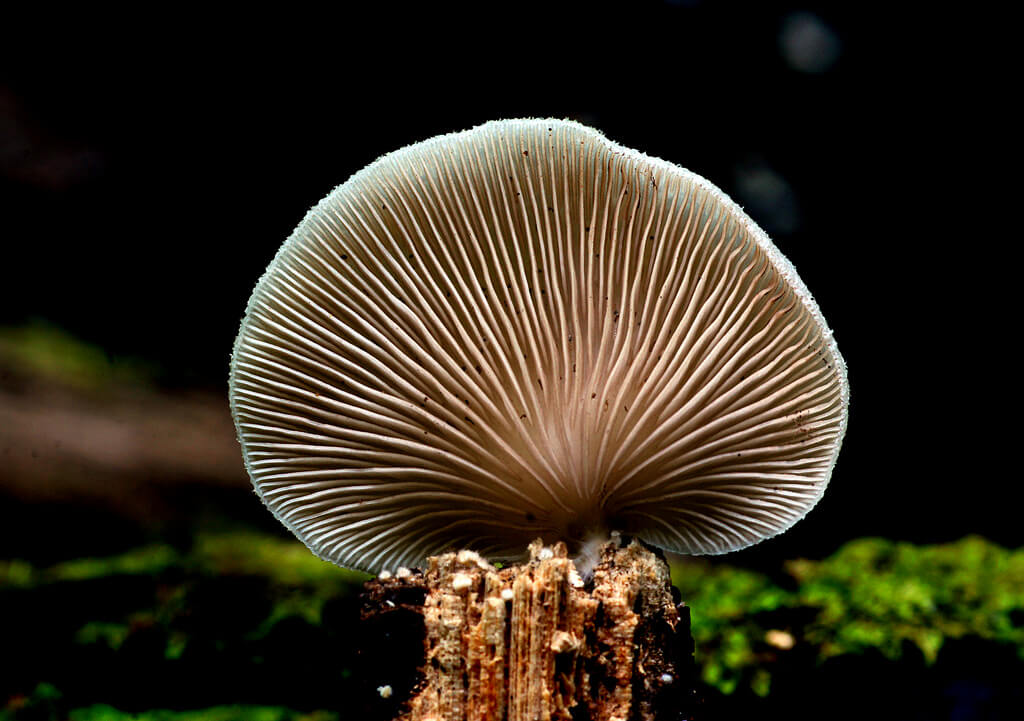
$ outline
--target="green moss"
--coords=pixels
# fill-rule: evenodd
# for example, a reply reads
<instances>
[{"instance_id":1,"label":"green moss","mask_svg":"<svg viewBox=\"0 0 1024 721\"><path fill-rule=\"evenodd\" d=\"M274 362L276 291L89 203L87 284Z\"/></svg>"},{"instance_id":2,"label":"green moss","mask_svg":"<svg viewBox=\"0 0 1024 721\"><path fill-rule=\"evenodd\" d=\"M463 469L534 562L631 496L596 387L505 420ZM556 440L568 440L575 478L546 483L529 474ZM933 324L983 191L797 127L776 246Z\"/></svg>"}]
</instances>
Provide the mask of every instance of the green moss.
<instances>
[{"instance_id":1,"label":"green moss","mask_svg":"<svg viewBox=\"0 0 1024 721\"><path fill-rule=\"evenodd\" d=\"M59 328L42 321L37 321L24 326L0 329L0 364L12 367L18 371L86 390L103 388L113 383L140 385L148 384L156 374L152 365L138 359L111 357L98 347L85 343Z\"/></svg>"},{"instance_id":2,"label":"green moss","mask_svg":"<svg viewBox=\"0 0 1024 721\"><path fill-rule=\"evenodd\" d=\"M278 584L288 586L335 586L358 585L371 578L368 574L344 569L316 557L304 546L295 540L251 532L233 532L216 534L199 534L192 552L192 560L199 568L208 573L263 576Z\"/></svg>"},{"instance_id":3,"label":"green moss","mask_svg":"<svg viewBox=\"0 0 1024 721\"><path fill-rule=\"evenodd\" d=\"M298 541L252 532L198 534L190 553L180 553L168 545L154 544L109 557L76 559L45 568L38 568L23 560L0 561L0 586L27 588L60 581L82 581L120 575L156 575L175 569L206 575L225 576L256 576L267 579L273 586L319 588L325 591L336 591L359 585L371 577L367 574L343 569L315 557Z\"/></svg>"},{"instance_id":4,"label":"green moss","mask_svg":"<svg viewBox=\"0 0 1024 721\"><path fill-rule=\"evenodd\" d=\"M76 643L85 644L100 644L114 650L120 648L130 633L130 625L121 623L97 622L90 622L79 629L75 636Z\"/></svg>"},{"instance_id":5,"label":"green moss","mask_svg":"<svg viewBox=\"0 0 1024 721\"><path fill-rule=\"evenodd\" d=\"M79 581L105 577L113 575L153 575L164 571L171 567L182 563L182 556L172 548L164 545L152 545L133 550L120 555L104 558L87 558L77 559L59 564L50 568L41 576L41 580L60 581Z\"/></svg>"},{"instance_id":6,"label":"green moss","mask_svg":"<svg viewBox=\"0 0 1024 721\"><path fill-rule=\"evenodd\" d=\"M820 661L833 656L877 651L893 661L902 658L908 645L917 648L928 664L935 661L947 640L969 636L1014 646L1024 660L1024 550L1010 551L979 537L969 537L948 545L922 546L872 538L853 541L823 561L796 560L786 564L786 571L795 579L795 590L784 590L764 575L701 559L683 559L673 564L673 579L691 609L694 637L703 680L727 694L742 686L764 695L770 686L769 672L774 663L783 662L789 649L770 642L773 633L783 632Z\"/></svg>"},{"instance_id":7,"label":"green moss","mask_svg":"<svg viewBox=\"0 0 1024 721\"><path fill-rule=\"evenodd\" d=\"M119 555L102 558L86 558L76 559L45 568L39 568L23 560L0 561L0 587L30 588L51 583L67 581L72 582L103 578L118 575L156 575L184 562L184 558L171 547L163 545L152 545L142 547Z\"/></svg>"},{"instance_id":8,"label":"green moss","mask_svg":"<svg viewBox=\"0 0 1024 721\"><path fill-rule=\"evenodd\" d=\"M186 711L155 710L134 714L125 713L105 705L97 705L75 710L70 713L69 721L335 721L340 717L336 714L324 711L317 711L305 713L277 707L245 706L222 706Z\"/></svg>"},{"instance_id":9,"label":"green moss","mask_svg":"<svg viewBox=\"0 0 1024 721\"><path fill-rule=\"evenodd\" d=\"M816 664L834 656L879 653L893 661L905 658L909 648L927 663L935 662L950 639L969 637L1012 646L1024 661L1024 550L1009 551L981 538L970 537L949 545L919 546L880 539L859 539L822 561L796 560L784 566L792 581L780 584L768 576L723 563L726 559L683 559L673 564L673 577L691 611L698 666L704 682L727 694L741 689L764 696L772 689L773 675L791 663ZM16 597L84 594L85 604L74 602L60 620L66 624L50 644L73 644L91 653L145 652L152 663L188 661L190 649L199 654L240 654L239 658L271 658L280 653L281 644L298 630L307 643L317 643L340 630L321 628L326 603L354 595L368 575L343 570L318 559L297 541L268 533L199 533L188 552L157 544L106 558L80 559L42 568L18 559L0 562L0 588ZM72 612L78 607L106 609L103 619ZM346 679L348 670L340 660L335 672ZM141 644L130 644L136 633Z\"/></svg>"},{"instance_id":10,"label":"green moss","mask_svg":"<svg viewBox=\"0 0 1024 721\"><path fill-rule=\"evenodd\" d=\"M35 578L35 570L30 563L20 560L0 560L0 588L6 587L23 588L30 587L34 584Z\"/></svg>"},{"instance_id":11,"label":"green moss","mask_svg":"<svg viewBox=\"0 0 1024 721\"><path fill-rule=\"evenodd\" d=\"M151 710L138 713L128 713L104 704L99 704L72 710L67 714L59 710L61 695L51 684L40 684L30 698L19 701L15 708L0 709L0 721L14 721L21 717L50 721L251 721L339 721L339 714L327 711L304 712L278 707L243 705L221 706L181 711L162 709Z\"/></svg>"},{"instance_id":12,"label":"green moss","mask_svg":"<svg viewBox=\"0 0 1024 721\"><path fill-rule=\"evenodd\" d=\"M1024 626L1014 622L1015 614L1024 614L1024 551L1009 551L978 537L969 537L955 543L932 546L918 546L879 539L861 539L846 545L837 553L819 564L800 560L787 565L787 570L800 582L798 602L821 610L814 623L806 629L807 639L821 645L825 656L876 649L892 659L899 658L905 641L919 648L926 660L934 662L945 640L969 635L1016 645L1024 659Z\"/></svg>"},{"instance_id":13,"label":"green moss","mask_svg":"<svg viewBox=\"0 0 1024 721\"><path fill-rule=\"evenodd\" d=\"M277 623L286 618L297 617L314 626L320 625L322 609L328 600L356 592L370 576L360 572L344 569L315 557L307 548L297 541L250 532L235 532L215 535L200 535L193 550L192 561L197 569L206 574L255 576L267 579L271 583L273 605L270 614L248 637L254 640L263 639Z\"/></svg>"},{"instance_id":14,"label":"green moss","mask_svg":"<svg viewBox=\"0 0 1024 721\"><path fill-rule=\"evenodd\" d=\"M792 603L794 597L771 583L767 577L756 573L699 559L684 559L674 564L672 571L675 584L691 609L692 631L697 650L697 659L703 681L725 693L732 693L741 681L755 690L767 691L771 679L761 676L755 681L752 674L757 663L756 644L767 632L755 621L758 613L771 611Z\"/></svg>"},{"instance_id":15,"label":"green moss","mask_svg":"<svg viewBox=\"0 0 1024 721\"><path fill-rule=\"evenodd\" d=\"M256 597L246 601L246 607L262 603L269 611L260 618L253 618L241 629L242 639L260 643L281 621L298 618L313 628L320 626L325 603L356 593L369 575L346 570L316 558L299 541L252 532L198 534L189 552L180 552L167 545L155 544L106 558L84 558L40 568L22 560L0 561L0 586L27 591L57 583L100 582L105 585L92 591L98 594L118 594L117 578L150 576L154 594L148 606L136 609L122 617L88 621L77 627L70 641L78 645L96 645L116 651L135 633L158 629L165 641L164 660L181 659L189 645L188 619L206 602L196 597L209 598L210 588L227 588L233 579L252 579Z\"/></svg>"}]
</instances>

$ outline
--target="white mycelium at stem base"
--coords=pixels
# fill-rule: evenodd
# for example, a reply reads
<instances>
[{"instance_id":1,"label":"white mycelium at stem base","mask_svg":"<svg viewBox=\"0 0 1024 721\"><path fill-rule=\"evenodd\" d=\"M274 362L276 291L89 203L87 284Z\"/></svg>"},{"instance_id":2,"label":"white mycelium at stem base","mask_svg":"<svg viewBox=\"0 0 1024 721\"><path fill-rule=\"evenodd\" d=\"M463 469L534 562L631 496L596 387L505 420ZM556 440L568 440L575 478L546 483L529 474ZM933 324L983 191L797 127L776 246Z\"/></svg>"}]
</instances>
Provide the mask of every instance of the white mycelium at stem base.
<instances>
[{"instance_id":1,"label":"white mycelium at stem base","mask_svg":"<svg viewBox=\"0 0 1024 721\"><path fill-rule=\"evenodd\" d=\"M716 187L688 171L618 146L589 128L563 120L499 121L404 148L361 170L311 211L282 248L253 292L233 354L230 402L254 488L273 513L318 555L343 566L370 570L416 565L429 555L466 546L492 558L518 557L533 538L577 544L616 529L675 552L719 553L744 547L783 531L805 515L825 491L845 429L848 392L843 361L813 299L790 264L745 214Z\"/></svg>"}]
</instances>

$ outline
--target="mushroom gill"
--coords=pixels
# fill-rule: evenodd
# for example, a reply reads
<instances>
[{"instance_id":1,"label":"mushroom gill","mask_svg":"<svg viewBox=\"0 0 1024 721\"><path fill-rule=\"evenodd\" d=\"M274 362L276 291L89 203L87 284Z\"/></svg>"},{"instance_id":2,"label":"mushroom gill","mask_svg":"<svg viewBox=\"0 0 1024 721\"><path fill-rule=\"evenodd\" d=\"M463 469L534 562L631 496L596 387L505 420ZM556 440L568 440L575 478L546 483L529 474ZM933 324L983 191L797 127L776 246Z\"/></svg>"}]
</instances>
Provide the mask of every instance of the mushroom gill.
<instances>
[{"instance_id":1,"label":"mushroom gill","mask_svg":"<svg viewBox=\"0 0 1024 721\"><path fill-rule=\"evenodd\" d=\"M414 564L445 550L468 547L494 558L517 558L535 537L575 544L616 529L678 553L719 553L744 547L787 529L816 504L829 480L845 429L848 394L844 363L815 302L791 266L759 228L714 185L686 170L616 145L593 130L569 121L512 119L421 142L383 157L359 172L312 209L278 253L252 295L232 356L230 388L232 409L248 470L261 500L317 555L340 565L372 571Z\"/></svg>"}]
</instances>

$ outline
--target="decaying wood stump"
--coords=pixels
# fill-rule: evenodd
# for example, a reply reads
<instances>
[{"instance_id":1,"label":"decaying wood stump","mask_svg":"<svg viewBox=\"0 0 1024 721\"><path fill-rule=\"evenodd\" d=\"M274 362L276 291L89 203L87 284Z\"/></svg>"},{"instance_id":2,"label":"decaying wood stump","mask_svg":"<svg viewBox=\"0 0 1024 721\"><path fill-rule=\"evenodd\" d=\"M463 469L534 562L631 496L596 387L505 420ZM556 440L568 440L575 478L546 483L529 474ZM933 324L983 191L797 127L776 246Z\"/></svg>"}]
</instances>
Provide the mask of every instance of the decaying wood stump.
<instances>
[{"instance_id":1,"label":"decaying wood stump","mask_svg":"<svg viewBox=\"0 0 1024 721\"><path fill-rule=\"evenodd\" d=\"M382 684L381 694L408 697L396 719L403 721L662 721L693 718L695 683L688 608L675 602L668 566L660 552L622 539L605 545L592 575L581 577L562 544L544 548L539 540L530 546L530 562L498 570L475 553L464 551L432 558L426 573L403 571L392 577L369 581L363 598L362 621L386 629L390 615L407 625L410 611L422 614L423 664L411 689ZM406 669L394 668L395 679L411 678Z\"/></svg>"}]
</instances>

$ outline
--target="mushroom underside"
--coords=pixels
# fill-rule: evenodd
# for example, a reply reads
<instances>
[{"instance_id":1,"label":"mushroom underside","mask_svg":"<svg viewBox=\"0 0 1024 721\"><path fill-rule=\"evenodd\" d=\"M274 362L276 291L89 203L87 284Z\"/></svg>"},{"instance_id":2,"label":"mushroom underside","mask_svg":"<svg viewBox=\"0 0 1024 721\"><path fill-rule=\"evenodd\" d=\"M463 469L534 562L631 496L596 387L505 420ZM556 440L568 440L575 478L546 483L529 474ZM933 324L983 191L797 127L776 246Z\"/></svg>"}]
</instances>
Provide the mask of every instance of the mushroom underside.
<instances>
[{"instance_id":1,"label":"mushroom underside","mask_svg":"<svg viewBox=\"0 0 1024 721\"><path fill-rule=\"evenodd\" d=\"M789 528L815 504L827 485L845 428L848 393L843 360L813 299L791 266L759 228L715 186L687 171L620 147L590 129L568 121L501 121L411 146L380 159L338 188L309 213L282 248L253 292L232 358L231 401L246 464L258 494L276 516L318 555L344 566L373 571L412 565L445 550L467 546L495 558L517 558L533 538L580 544L592 535L622 530L666 549L687 553L719 553L744 547Z\"/></svg>"}]
</instances>

